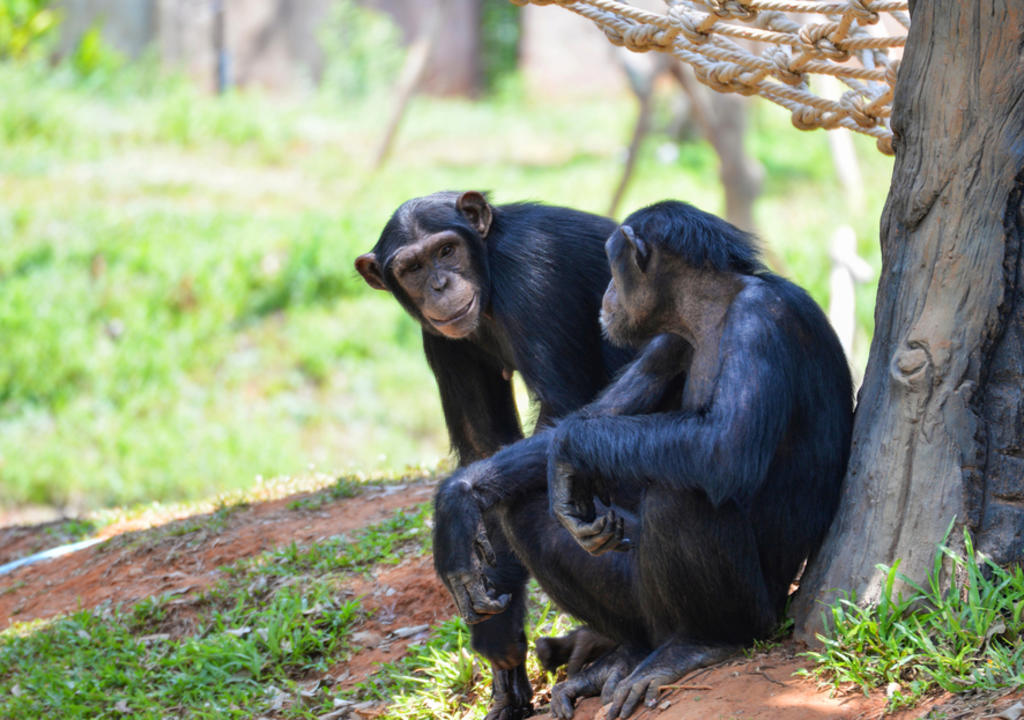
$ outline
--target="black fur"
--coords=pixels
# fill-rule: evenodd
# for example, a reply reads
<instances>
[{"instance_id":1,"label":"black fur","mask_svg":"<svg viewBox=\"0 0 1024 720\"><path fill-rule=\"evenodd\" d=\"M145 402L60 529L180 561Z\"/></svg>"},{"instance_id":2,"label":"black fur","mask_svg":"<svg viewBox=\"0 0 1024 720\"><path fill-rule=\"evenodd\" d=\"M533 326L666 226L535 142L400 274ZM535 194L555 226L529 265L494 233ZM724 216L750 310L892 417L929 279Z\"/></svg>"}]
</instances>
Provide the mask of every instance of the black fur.
<instances>
[{"instance_id":1,"label":"black fur","mask_svg":"<svg viewBox=\"0 0 1024 720\"><path fill-rule=\"evenodd\" d=\"M527 203L492 206L492 221L485 238L457 208L458 192L443 192L405 202L386 224L373 251L381 266L383 282L405 309L423 325L423 349L437 382L451 444L462 465L490 455L503 446L523 438L508 372L516 369L537 403L537 427L542 427L591 401L633 354L604 341L598 320L600 302L610 276L603 244L616 225L612 220L566 208ZM422 235L454 229L471 248L472 269L481 282L484 321L474 334L458 341L443 336L430 326L396 280L389 265L396 252ZM526 572L507 545L497 520L486 525L498 562L485 572L486 580L497 595L509 595L507 611L472 627L472 646L494 665L494 718L513 720L531 713L530 690L524 666L526 647L523 629ZM455 507L447 511L453 534L476 526ZM435 560L442 566L454 564L447 556L462 549L447 548L443 540L434 545Z\"/></svg>"},{"instance_id":2,"label":"black fur","mask_svg":"<svg viewBox=\"0 0 1024 720\"><path fill-rule=\"evenodd\" d=\"M720 649L769 634L783 614L789 586L804 559L817 548L833 517L847 460L852 426L852 388L847 362L823 312L801 288L764 270L752 239L723 221L679 202L648 207L626 220L638 237L694 267L749 277L730 307L718 348L720 362L711 400L698 407L687 401L686 386L692 348L658 335L598 400L549 429L457 472L438 489L434 544L446 553L437 568L451 588L452 563L467 564L465 524L500 522L515 554L559 605L597 631L646 656L613 699L614 713L630 714L644 682L658 682L722 655ZM560 502L579 509L586 522L607 512L618 522L621 551L591 556L549 510ZM569 467L575 494L566 495L557 478ZM583 678L572 686L588 687L594 683Z\"/></svg>"},{"instance_id":3,"label":"black fur","mask_svg":"<svg viewBox=\"0 0 1024 720\"><path fill-rule=\"evenodd\" d=\"M721 218L679 201L661 201L632 214L621 224L630 226L638 236L645 238L658 238L665 248L692 267L734 272L749 275L761 274L767 270L760 259L760 251L756 237L737 228Z\"/></svg>"},{"instance_id":4,"label":"black fur","mask_svg":"<svg viewBox=\"0 0 1024 720\"><path fill-rule=\"evenodd\" d=\"M493 219L486 238L482 238L455 205L460 193L444 192L404 202L389 220L373 250L381 263L385 284L407 311L423 323L424 351L437 380L451 443L463 464L493 453L501 446L522 437L509 381L502 376L502 370L517 370L537 402L540 426L579 408L596 396L632 354L603 341L597 314L609 275L603 244L616 225L612 220L572 209L525 202L493 206ZM441 336L427 324L388 270L393 254L420 235L448 229L457 231L472 248L474 269L484 279L482 305L489 321L468 339L454 340Z\"/></svg>"}]
</instances>

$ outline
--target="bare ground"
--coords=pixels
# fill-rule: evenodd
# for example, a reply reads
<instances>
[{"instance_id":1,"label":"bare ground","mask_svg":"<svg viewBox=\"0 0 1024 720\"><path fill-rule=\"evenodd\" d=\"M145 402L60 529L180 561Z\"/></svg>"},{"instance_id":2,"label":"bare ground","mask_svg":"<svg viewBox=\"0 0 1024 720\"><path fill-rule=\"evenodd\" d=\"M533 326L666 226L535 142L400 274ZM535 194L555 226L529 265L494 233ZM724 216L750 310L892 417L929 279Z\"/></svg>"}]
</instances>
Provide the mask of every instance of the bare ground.
<instances>
[{"instance_id":1,"label":"bare ground","mask_svg":"<svg viewBox=\"0 0 1024 720\"><path fill-rule=\"evenodd\" d=\"M305 505L302 495L232 508L217 518L185 518L142 531L124 523L103 529L104 542L66 556L30 565L0 577L0 630L12 624L110 603L131 602L168 592L180 598L182 631L188 624L188 600L217 581L220 567L293 542L302 544L352 531L387 519L396 509L412 507L428 499L433 487L428 481L405 485L372 487L355 497ZM796 655L802 648L787 643L751 657L742 656L689 676L662 693L659 707L638 712L634 718L668 720L867 720L884 717L885 696L879 692L867 697L854 687L837 694L818 688L813 681L793 674L805 663ZM365 679L381 663L397 660L423 633L406 636L395 630L435 624L452 616L453 604L435 576L429 557L413 557L396 566L378 568L368 576L353 576L344 594L364 597L364 606L376 610L359 630L359 649L349 662L329 669L331 681L350 685ZM964 720L996 717L1020 699L1020 692L1000 697L935 696L918 708L888 716L895 720L928 717ZM0 564L67 541L51 522L43 525L0 527ZM602 717L599 701L592 699L581 703L575 716L581 720ZM541 711L548 698L540 696L534 699Z\"/></svg>"}]
</instances>

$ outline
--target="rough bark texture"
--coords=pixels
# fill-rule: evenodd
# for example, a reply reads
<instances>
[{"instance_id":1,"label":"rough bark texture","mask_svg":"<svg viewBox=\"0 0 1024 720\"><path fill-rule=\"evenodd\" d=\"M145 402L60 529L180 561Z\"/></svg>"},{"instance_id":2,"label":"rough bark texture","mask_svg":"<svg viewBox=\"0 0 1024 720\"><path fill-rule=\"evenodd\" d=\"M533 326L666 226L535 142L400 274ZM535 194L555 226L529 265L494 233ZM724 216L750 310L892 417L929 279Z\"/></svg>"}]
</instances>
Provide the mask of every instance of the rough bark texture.
<instances>
[{"instance_id":1,"label":"rough bark texture","mask_svg":"<svg viewBox=\"0 0 1024 720\"><path fill-rule=\"evenodd\" d=\"M794 608L798 635L809 641L821 627L821 603L835 599L837 589L854 590L862 601L876 599L881 575L875 564L900 562L900 570L913 579L925 578L934 553L952 519L974 531L977 547L1002 562L1024 559L1024 291L1022 283L1024 148L1024 5L1017 0L921 0L912 3L912 26L900 72L892 123L897 138L895 170L881 225L883 264L875 313L876 326L855 424L853 449L839 514L817 559L810 565Z\"/></svg>"}]
</instances>

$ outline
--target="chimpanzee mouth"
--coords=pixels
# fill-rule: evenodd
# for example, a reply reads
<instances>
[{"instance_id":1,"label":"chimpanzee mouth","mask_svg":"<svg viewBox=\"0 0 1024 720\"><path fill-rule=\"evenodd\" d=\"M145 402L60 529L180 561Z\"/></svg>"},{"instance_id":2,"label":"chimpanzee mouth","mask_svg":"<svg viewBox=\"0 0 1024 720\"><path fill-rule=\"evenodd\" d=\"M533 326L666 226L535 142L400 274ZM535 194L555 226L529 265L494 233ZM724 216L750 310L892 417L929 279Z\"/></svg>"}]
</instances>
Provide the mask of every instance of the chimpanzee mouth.
<instances>
[{"instance_id":1,"label":"chimpanzee mouth","mask_svg":"<svg viewBox=\"0 0 1024 720\"><path fill-rule=\"evenodd\" d=\"M475 294L468 303L460 310L450 317L443 319L436 319L428 317L432 324L438 327L446 326L453 324L466 317L476 305L477 299Z\"/></svg>"}]
</instances>

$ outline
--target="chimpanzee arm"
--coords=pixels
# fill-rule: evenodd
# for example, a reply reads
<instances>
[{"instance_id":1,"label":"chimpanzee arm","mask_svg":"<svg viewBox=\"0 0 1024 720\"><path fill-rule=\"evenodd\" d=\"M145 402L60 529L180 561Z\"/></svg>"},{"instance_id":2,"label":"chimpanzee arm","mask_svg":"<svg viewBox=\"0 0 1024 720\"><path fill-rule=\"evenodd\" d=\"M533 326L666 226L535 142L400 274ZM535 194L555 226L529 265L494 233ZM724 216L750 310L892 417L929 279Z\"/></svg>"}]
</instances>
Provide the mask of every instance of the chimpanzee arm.
<instances>
[{"instance_id":1,"label":"chimpanzee arm","mask_svg":"<svg viewBox=\"0 0 1024 720\"><path fill-rule=\"evenodd\" d=\"M540 430L534 435L502 449L490 457L459 469L441 484L435 495L434 557L436 570L454 597L462 615L470 622L477 622L504 608L507 598L496 598L483 583L482 563L490 563L492 556L482 515L496 505L516 502L526 496L534 496L546 492L548 447L555 430ZM581 416L629 412L647 412L661 403L667 390L687 368L692 352L688 343L677 335L661 335L652 340L616 382L597 400L581 412Z\"/></svg>"},{"instance_id":2,"label":"chimpanzee arm","mask_svg":"<svg viewBox=\"0 0 1024 720\"><path fill-rule=\"evenodd\" d=\"M540 430L531 437L504 448L492 456L461 469L448 478L438 491L439 496L446 492L471 493L478 507L484 512L501 502L513 502L525 495L546 489L547 446L558 430ZM650 412L663 402L665 394L686 371L692 355L691 346L678 335L664 334L653 339L615 382L599 398L579 412L561 422L570 422L573 418Z\"/></svg>"},{"instance_id":3,"label":"chimpanzee arm","mask_svg":"<svg viewBox=\"0 0 1024 720\"><path fill-rule=\"evenodd\" d=\"M435 569L453 597L461 615L470 623L480 622L490 615L503 611L509 600L508 596L496 597L485 584L482 564L493 564L494 558L484 524L484 513L499 502L513 502L524 495L544 493L546 486L547 445L550 439L550 432L541 432L504 448L492 456L459 469L441 483L434 496L435 507L433 541Z\"/></svg>"},{"instance_id":4,"label":"chimpanzee arm","mask_svg":"<svg viewBox=\"0 0 1024 720\"><path fill-rule=\"evenodd\" d=\"M680 336L667 333L655 337L647 343L633 362L628 365L616 380L591 403L577 414L581 417L593 417L605 415L639 415L654 412L667 400L667 395L684 380L692 358L693 350L689 343Z\"/></svg>"},{"instance_id":5,"label":"chimpanzee arm","mask_svg":"<svg viewBox=\"0 0 1024 720\"><path fill-rule=\"evenodd\" d=\"M522 438L511 382L503 376L502 367L498 360L469 341L445 339L423 331L423 344L426 357L437 381L444 415L451 443L459 458L460 465L466 465L475 460L491 455L501 447Z\"/></svg>"},{"instance_id":6,"label":"chimpanzee arm","mask_svg":"<svg viewBox=\"0 0 1024 720\"><path fill-rule=\"evenodd\" d=\"M702 490L716 507L730 499L746 505L758 490L789 422L794 392L791 383L800 382L791 353L785 350L778 335L755 317L727 329L721 341L722 366L708 406L698 411L678 411L646 415L569 418L557 428L549 453L549 489L553 510L572 533L594 534L594 513L593 498L608 495L602 480Z\"/></svg>"}]
</instances>

